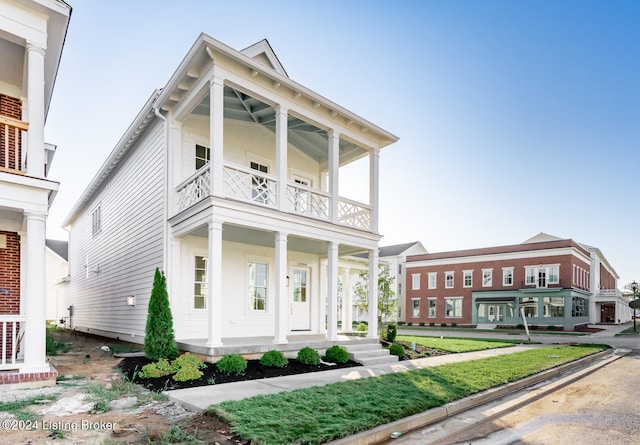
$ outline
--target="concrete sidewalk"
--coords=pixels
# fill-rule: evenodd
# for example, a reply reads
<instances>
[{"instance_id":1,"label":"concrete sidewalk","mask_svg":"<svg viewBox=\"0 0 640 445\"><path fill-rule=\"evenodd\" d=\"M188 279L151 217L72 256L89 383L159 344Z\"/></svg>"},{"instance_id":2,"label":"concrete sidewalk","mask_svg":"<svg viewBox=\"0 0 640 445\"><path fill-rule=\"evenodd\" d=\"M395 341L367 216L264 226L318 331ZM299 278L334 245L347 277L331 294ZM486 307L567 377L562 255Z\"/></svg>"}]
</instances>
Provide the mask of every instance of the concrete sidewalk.
<instances>
[{"instance_id":1,"label":"concrete sidewalk","mask_svg":"<svg viewBox=\"0 0 640 445\"><path fill-rule=\"evenodd\" d=\"M540 347L545 345L519 345L512 347L486 350L466 353L452 354L398 362L390 364L384 364L316 372L311 373L265 379L213 385L165 392L169 399L195 411L203 411L213 404L229 400L238 400L259 395L270 394L315 386L321 386L337 382L372 377L392 373L437 366L439 365L503 355Z\"/></svg>"}]
</instances>

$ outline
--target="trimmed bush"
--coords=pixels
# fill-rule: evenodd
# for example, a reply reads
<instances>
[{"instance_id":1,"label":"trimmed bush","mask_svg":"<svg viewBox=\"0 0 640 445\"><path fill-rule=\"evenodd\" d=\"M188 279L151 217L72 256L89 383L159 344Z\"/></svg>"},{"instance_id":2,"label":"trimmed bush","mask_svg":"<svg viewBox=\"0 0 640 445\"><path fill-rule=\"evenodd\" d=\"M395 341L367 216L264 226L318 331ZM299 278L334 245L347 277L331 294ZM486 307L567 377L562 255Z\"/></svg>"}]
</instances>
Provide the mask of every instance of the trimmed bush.
<instances>
[{"instance_id":1,"label":"trimmed bush","mask_svg":"<svg viewBox=\"0 0 640 445\"><path fill-rule=\"evenodd\" d=\"M386 328L386 341L390 342L394 342L397 335L397 328L395 324L388 324Z\"/></svg>"},{"instance_id":2,"label":"trimmed bush","mask_svg":"<svg viewBox=\"0 0 640 445\"><path fill-rule=\"evenodd\" d=\"M451 322L451 327L455 328L456 326L457 328L457 323L453 322L452 324Z\"/></svg>"},{"instance_id":3,"label":"trimmed bush","mask_svg":"<svg viewBox=\"0 0 640 445\"><path fill-rule=\"evenodd\" d=\"M281 368L286 367L288 363L288 359L284 356L282 352L275 350L270 350L263 355L260 360L260 364L267 367L277 367Z\"/></svg>"},{"instance_id":4,"label":"trimmed bush","mask_svg":"<svg viewBox=\"0 0 640 445\"><path fill-rule=\"evenodd\" d=\"M156 378L166 376L175 372L177 370L170 363L167 359L160 359L156 362L150 363L142 367L142 369L139 374L141 378Z\"/></svg>"},{"instance_id":5,"label":"trimmed bush","mask_svg":"<svg viewBox=\"0 0 640 445\"><path fill-rule=\"evenodd\" d=\"M192 354L187 353L182 355L172 362L175 369L179 369L183 367L194 367L197 369L204 369L206 366L202 360L196 356Z\"/></svg>"},{"instance_id":6,"label":"trimmed bush","mask_svg":"<svg viewBox=\"0 0 640 445\"><path fill-rule=\"evenodd\" d=\"M439 326L443 327L447 327L447 324L445 323L441 323L441 325Z\"/></svg>"},{"instance_id":7,"label":"trimmed bush","mask_svg":"<svg viewBox=\"0 0 640 445\"><path fill-rule=\"evenodd\" d=\"M178 371L172 378L173 380L181 382L196 380L203 376L203 372L199 368L191 364L186 366L181 367Z\"/></svg>"},{"instance_id":8,"label":"trimmed bush","mask_svg":"<svg viewBox=\"0 0 640 445\"><path fill-rule=\"evenodd\" d=\"M423 327L424 325L425 327L425 322L419 322L419 326Z\"/></svg>"},{"instance_id":9,"label":"trimmed bush","mask_svg":"<svg viewBox=\"0 0 640 445\"><path fill-rule=\"evenodd\" d=\"M361 323L358 324L357 329L358 332L364 332L368 331L368 327L367 324L361 322Z\"/></svg>"},{"instance_id":10,"label":"trimmed bush","mask_svg":"<svg viewBox=\"0 0 640 445\"><path fill-rule=\"evenodd\" d=\"M328 348L325 355L325 359L329 362L338 363L344 363L348 361L349 357L347 350L343 346L335 345L329 348Z\"/></svg>"},{"instance_id":11,"label":"trimmed bush","mask_svg":"<svg viewBox=\"0 0 640 445\"><path fill-rule=\"evenodd\" d=\"M408 322L407 325L407 326L411 326L414 324L412 322Z\"/></svg>"},{"instance_id":12,"label":"trimmed bush","mask_svg":"<svg viewBox=\"0 0 640 445\"><path fill-rule=\"evenodd\" d=\"M430 327L434 327L435 326L435 322L430 322L429 325Z\"/></svg>"},{"instance_id":13,"label":"trimmed bush","mask_svg":"<svg viewBox=\"0 0 640 445\"><path fill-rule=\"evenodd\" d=\"M391 354L399 357L403 357L406 353L405 349L402 345L395 343L391 345L390 344L389 350Z\"/></svg>"},{"instance_id":14,"label":"trimmed bush","mask_svg":"<svg viewBox=\"0 0 640 445\"><path fill-rule=\"evenodd\" d=\"M309 347L304 347L298 352L297 356L297 360L301 363L308 365L318 365L320 362L320 356L318 352L313 349Z\"/></svg>"},{"instance_id":15,"label":"trimmed bush","mask_svg":"<svg viewBox=\"0 0 640 445\"><path fill-rule=\"evenodd\" d=\"M400 326L406 325L404 324L407 322L402 321L398 321L397 325Z\"/></svg>"},{"instance_id":16,"label":"trimmed bush","mask_svg":"<svg viewBox=\"0 0 640 445\"><path fill-rule=\"evenodd\" d=\"M216 364L217 369L224 374L229 375L238 375L242 373L246 370L247 366L247 360L243 357L239 355L235 354L229 354L222 357Z\"/></svg>"},{"instance_id":17,"label":"trimmed bush","mask_svg":"<svg viewBox=\"0 0 640 445\"><path fill-rule=\"evenodd\" d=\"M175 359L179 354L174 334L173 321L167 292L165 275L156 268L151 296L148 307L148 312L145 331L144 348L145 355L150 359L155 361L163 358L171 360Z\"/></svg>"}]
</instances>

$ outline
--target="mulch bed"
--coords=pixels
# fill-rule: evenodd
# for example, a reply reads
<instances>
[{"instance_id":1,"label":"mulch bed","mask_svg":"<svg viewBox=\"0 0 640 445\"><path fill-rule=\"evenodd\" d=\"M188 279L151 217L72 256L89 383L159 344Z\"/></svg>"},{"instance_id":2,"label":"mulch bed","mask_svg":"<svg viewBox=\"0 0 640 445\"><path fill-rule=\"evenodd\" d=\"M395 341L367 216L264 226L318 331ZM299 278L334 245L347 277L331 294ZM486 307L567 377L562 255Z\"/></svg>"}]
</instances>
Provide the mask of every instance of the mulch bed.
<instances>
[{"instance_id":1,"label":"mulch bed","mask_svg":"<svg viewBox=\"0 0 640 445\"><path fill-rule=\"evenodd\" d=\"M290 359L288 364L285 368L267 367L260 364L258 360L248 360L247 368L243 374L228 376L219 372L213 363L205 363L206 367L202 370L203 376L196 380L181 382L174 381L171 375L157 378L140 378L139 373L143 366L153 362L145 357L126 357L118 365L125 377L133 382L153 391L159 392L167 390L181 389L218 384L275 377L346 368L362 366L360 364L350 360L345 363L337 364L327 364L323 362L316 366L302 364L294 359Z\"/></svg>"}]
</instances>

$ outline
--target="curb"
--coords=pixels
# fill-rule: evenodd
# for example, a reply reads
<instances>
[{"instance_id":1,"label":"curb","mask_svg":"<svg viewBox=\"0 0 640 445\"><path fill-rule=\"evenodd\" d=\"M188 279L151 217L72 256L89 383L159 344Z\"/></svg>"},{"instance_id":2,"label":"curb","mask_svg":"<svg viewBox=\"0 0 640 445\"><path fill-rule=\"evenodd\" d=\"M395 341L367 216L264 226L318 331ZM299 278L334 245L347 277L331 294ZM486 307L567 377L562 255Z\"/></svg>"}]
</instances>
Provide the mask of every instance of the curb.
<instances>
[{"instance_id":1,"label":"curb","mask_svg":"<svg viewBox=\"0 0 640 445\"><path fill-rule=\"evenodd\" d=\"M601 362L552 383L526 397L518 405L509 407L508 411L527 404L563 386L573 382L622 357L613 355L613 350L607 350L542 372L520 380L487 390L427 411L417 414L350 436L326 443L332 445L369 445L388 441L393 432L400 432L404 434L409 431L436 423L452 417L463 412L503 397L575 369L592 363L601 360ZM503 411L495 413L483 420L490 420L503 414ZM447 436L452 436L464 430L459 430ZM477 426L477 422L466 428L473 428ZM436 443L440 441L445 438L441 436Z\"/></svg>"}]
</instances>

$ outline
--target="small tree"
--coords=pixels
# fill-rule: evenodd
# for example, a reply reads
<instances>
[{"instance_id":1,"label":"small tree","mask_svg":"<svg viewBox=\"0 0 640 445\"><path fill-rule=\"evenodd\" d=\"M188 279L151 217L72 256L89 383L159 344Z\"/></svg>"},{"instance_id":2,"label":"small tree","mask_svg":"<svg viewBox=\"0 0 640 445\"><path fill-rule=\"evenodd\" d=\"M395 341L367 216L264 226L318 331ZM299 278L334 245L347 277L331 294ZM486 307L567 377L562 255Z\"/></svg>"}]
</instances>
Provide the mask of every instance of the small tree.
<instances>
[{"instance_id":1,"label":"small tree","mask_svg":"<svg viewBox=\"0 0 640 445\"><path fill-rule=\"evenodd\" d=\"M378 279L378 321L393 321L397 318L398 302L392 289L391 291L391 286L395 278L391 276L388 268L379 266ZM368 311L369 300L368 297L368 271L362 271L359 276L359 280L354 286L355 302L359 310Z\"/></svg>"},{"instance_id":2,"label":"small tree","mask_svg":"<svg viewBox=\"0 0 640 445\"><path fill-rule=\"evenodd\" d=\"M173 323L166 285L166 280L165 275L156 267L154 279L153 287L148 307L148 312L145 332L144 351L146 356L152 360L158 360L162 358L172 360L176 358L179 354L174 334Z\"/></svg>"}]
</instances>

